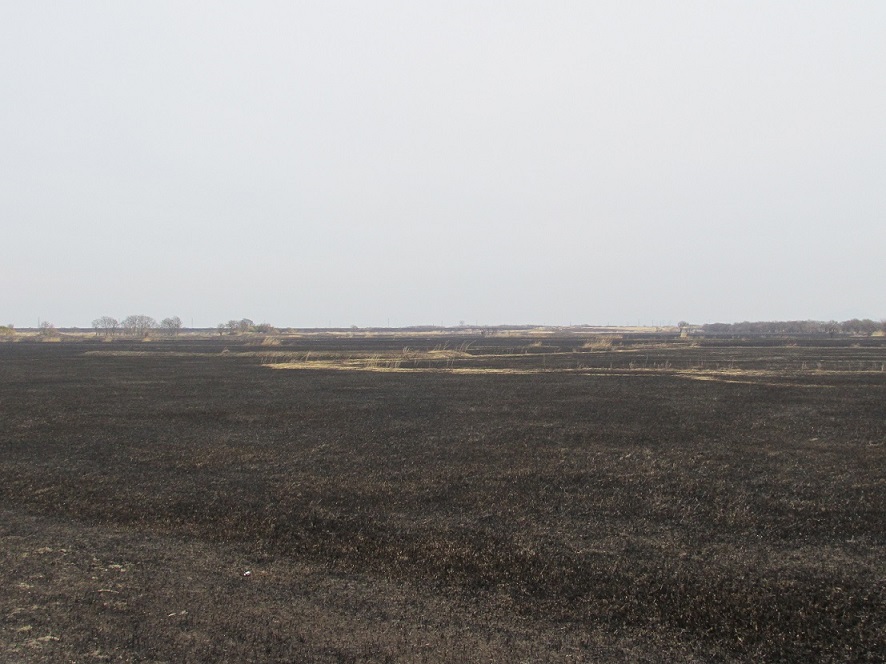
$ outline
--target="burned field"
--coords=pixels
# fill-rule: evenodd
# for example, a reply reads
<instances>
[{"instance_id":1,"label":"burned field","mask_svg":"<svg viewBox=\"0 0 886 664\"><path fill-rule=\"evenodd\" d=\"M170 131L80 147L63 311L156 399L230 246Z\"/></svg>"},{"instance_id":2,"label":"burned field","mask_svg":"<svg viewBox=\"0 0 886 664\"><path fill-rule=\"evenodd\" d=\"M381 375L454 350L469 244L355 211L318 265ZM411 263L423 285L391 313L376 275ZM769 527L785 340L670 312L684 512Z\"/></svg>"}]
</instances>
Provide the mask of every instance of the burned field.
<instances>
[{"instance_id":1,"label":"burned field","mask_svg":"<svg viewBox=\"0 0 886 664\"><path fill-rule=\"evenodd\" d=\"M296 337L261 346L240 338L159 342L0 343L0 659L7 661L306 661L884 661L886 645L886 343L823 340L723 341L626 339L378 337Z\"/></svg>"}]
</instances>

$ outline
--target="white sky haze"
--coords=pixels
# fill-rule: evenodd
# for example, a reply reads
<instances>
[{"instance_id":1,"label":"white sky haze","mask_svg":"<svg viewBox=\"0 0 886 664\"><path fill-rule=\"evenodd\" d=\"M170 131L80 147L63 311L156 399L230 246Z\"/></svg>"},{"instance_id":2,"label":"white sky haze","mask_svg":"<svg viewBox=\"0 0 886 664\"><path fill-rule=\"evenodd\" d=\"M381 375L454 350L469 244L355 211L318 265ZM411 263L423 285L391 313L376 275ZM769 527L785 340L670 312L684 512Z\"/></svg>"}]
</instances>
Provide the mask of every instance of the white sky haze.
<instances>
[{"instance_id":1,"label":"white sky haze","mask_svg":"<svg viewBox=\"0 0 886 664\"><path fill-rule=\"evenodd\" d=\"M0 322L31 328L40 318L62 326L87 326L100 315L180 316L186 325L208 326L242 316L284 327L455 324L618 324L886 317L886 2L373 2L128 2L0 2Z\"/></svg>"}]
</instances>

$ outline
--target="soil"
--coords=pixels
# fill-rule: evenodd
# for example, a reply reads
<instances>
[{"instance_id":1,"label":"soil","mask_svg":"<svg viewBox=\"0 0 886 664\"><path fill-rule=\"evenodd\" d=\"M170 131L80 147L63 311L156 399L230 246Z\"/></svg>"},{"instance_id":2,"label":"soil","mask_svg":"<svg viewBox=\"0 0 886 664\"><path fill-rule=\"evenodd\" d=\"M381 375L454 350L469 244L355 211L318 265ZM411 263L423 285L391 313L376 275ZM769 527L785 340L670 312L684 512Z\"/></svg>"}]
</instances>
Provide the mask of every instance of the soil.
<instances>
[{"instance_id":1,"label":"soil","mask_svg":"<svg viewBox=\"0 0 886 664\"><path fill-rule=\"evenodd\" d=\"M194 339L0 343L0 660L12 662L168 662L835 661L876 662L886 658L886 340L700 339L436 336L404 335Z\"/></svg>"}]
</instances>

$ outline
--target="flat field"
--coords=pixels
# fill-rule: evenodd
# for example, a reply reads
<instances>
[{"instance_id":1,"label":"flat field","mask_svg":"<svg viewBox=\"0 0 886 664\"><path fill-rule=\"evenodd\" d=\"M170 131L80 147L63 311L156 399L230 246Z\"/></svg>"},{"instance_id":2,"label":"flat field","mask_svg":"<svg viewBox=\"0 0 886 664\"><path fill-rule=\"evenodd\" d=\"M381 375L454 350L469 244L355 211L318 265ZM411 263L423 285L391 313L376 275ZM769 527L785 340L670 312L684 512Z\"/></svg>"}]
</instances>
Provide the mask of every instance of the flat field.
<instances>
[{"instance_id":1,"label":"flat field","mask_svg":"<svg viewBox=\"0 0 886 664\"><path fill-rule=\"evenodd\" d=\"M816 661L886 662L886 346L882 339L757 341L557 336L474 337L341 335L261 340L241 338L0 344L0 662L195 662Z\"/></svg>"}]
</instances>

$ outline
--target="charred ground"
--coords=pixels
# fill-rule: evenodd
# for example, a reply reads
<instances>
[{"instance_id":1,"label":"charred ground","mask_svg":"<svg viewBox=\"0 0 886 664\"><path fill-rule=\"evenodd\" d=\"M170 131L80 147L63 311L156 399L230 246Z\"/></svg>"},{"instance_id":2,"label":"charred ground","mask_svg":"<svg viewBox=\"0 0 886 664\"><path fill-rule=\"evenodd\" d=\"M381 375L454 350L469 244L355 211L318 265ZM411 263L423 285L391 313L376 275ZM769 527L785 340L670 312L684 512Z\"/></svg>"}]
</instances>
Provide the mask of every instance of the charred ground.
<instances>
[{"instance_id":1,"label":"charred ground","mask_svg":"<svg viewBox=\"0 0 886 664\"><path fill-rule=\"evenodd\" d=\"M449 338L415 336L283 338L270 347L245 339L0 344L0 657L12 661L674 661L882 661L886 656L886 351L883 340L677 340L573 337Z\"/></svg>"}]
</instances>

